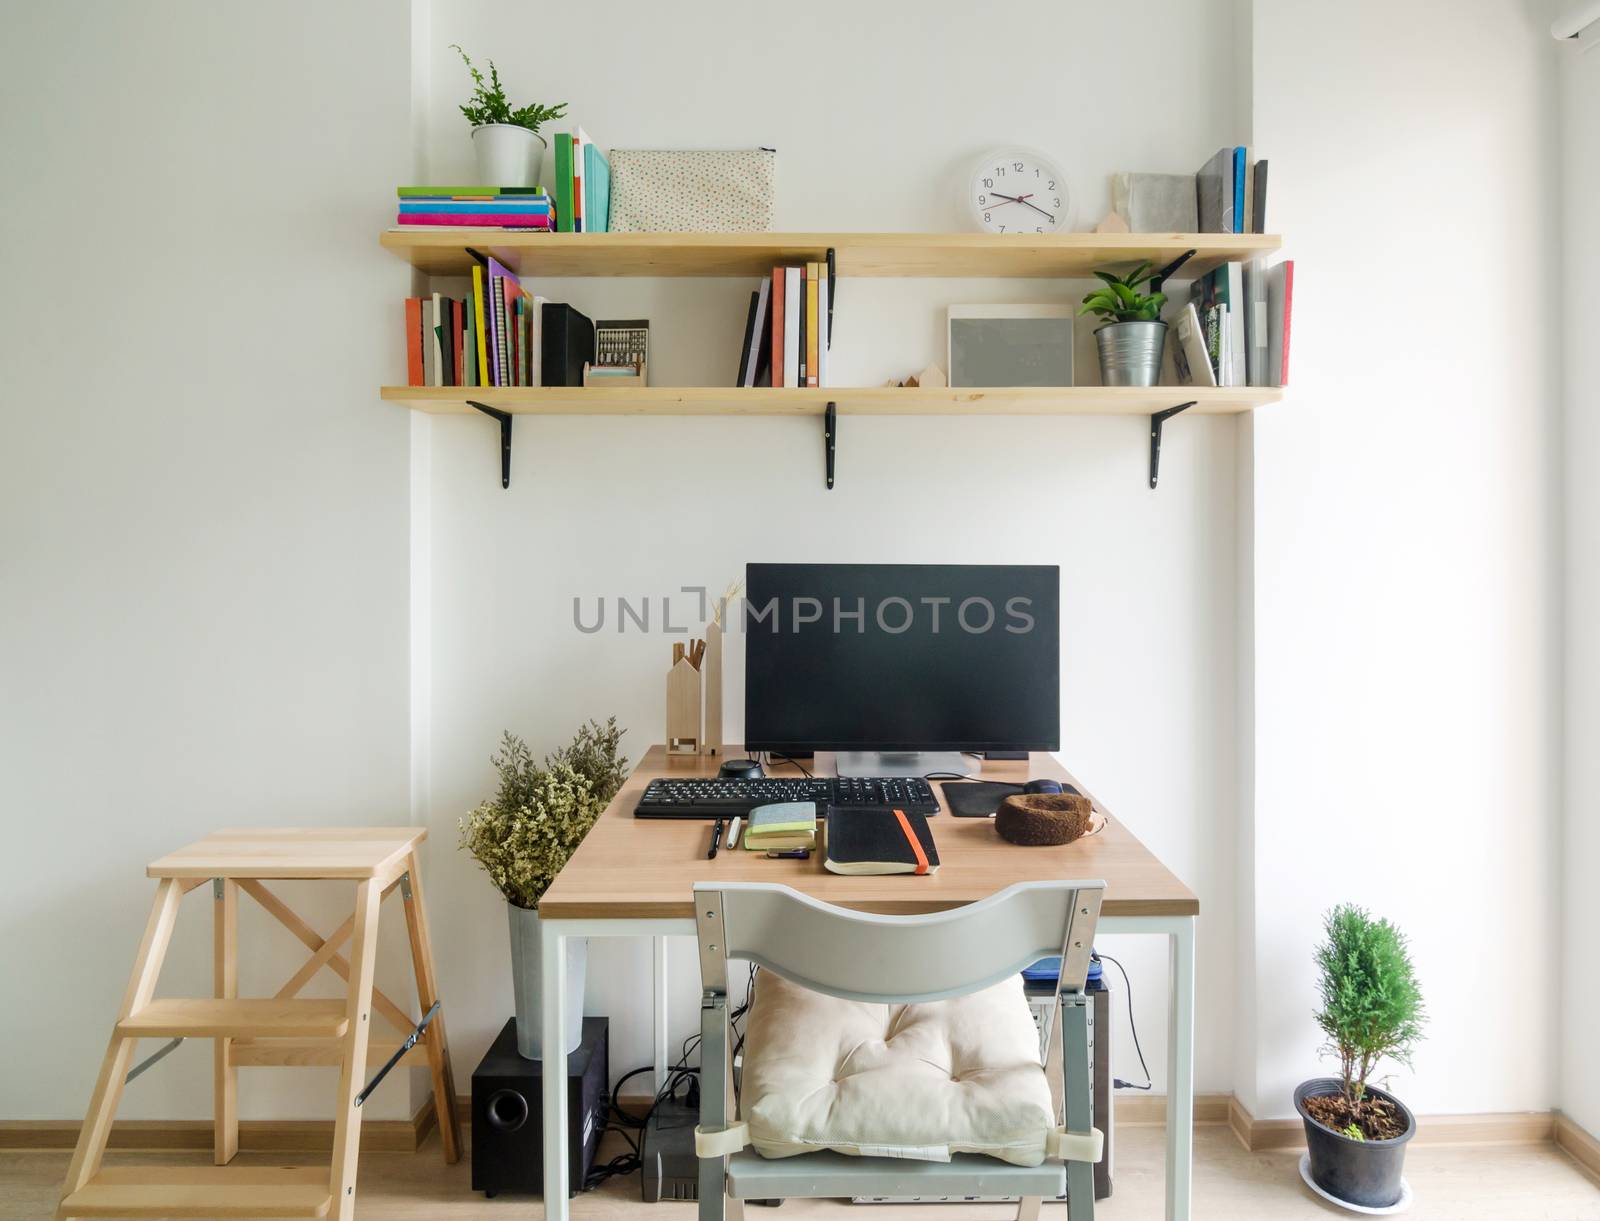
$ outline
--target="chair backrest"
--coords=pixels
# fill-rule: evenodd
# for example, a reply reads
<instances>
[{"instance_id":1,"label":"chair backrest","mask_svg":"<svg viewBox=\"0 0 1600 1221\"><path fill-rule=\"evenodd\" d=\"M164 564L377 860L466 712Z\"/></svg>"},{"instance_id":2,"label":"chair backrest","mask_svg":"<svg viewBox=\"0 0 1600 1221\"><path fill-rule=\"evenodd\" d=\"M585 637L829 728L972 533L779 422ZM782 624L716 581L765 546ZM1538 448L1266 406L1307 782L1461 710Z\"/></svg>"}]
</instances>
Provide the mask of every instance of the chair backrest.
<instances>
[{"instance_id":1,"label":"chair backrest","mask_svg":"<svg viewBox=\"0 0 1600 1221\"><path fill-rule=\"evenodd\" d=\"M859 912L821 902L780 884L698 882L694 887L702 976L705 989L726 992L728 957L749 960L805 988L846 999L892 1004L935 1000L976 991L1016 973L1041 958L1062 955L1061 991L1082 991L1104 887L1103 881L1041 881L1018 883L976 903L922 915L896 916Z\"/></svg>"}]
</instances>

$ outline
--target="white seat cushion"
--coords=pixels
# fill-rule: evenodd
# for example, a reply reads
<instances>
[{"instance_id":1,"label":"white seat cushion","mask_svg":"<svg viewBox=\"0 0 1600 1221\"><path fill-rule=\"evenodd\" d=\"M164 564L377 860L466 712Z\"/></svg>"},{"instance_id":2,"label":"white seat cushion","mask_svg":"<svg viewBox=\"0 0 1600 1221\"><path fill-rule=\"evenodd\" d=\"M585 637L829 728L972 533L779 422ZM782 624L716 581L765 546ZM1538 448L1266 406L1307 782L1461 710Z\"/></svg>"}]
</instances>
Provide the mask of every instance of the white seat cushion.
<instances>
[{"instance_id":1,"label":"white seat cushion","mask_svg":"<svg viewBox=\"0 0 1600 1221\"><path fill-rule=\"evenodd\" d=\"M756 1152L773 1159L828 1149L851 1155L946 1161L955 1153L980 1153L1021 1166L1037 1166L1044 1158L1046 1137L1053 1127L1051 1095L1039 1058L1038 1035L1018 975L970 996L923 1004L889 1005L845 1001L811 992L764 970L758 974L744 1049L740 1108Z\"/></svg>"}]
</instances>

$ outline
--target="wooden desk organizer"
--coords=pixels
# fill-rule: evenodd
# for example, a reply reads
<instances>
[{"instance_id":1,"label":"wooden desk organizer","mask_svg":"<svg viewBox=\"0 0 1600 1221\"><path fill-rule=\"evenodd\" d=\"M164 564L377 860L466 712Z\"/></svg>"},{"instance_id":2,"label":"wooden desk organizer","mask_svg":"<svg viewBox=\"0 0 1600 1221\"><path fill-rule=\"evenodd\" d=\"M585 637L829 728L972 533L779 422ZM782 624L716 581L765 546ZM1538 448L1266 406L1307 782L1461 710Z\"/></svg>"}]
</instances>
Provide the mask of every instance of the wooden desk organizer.
<instances>
[{"instance_id":1,"label":"wooden desk organizer","mask_svg":"<svg viewBox=\"0 0 1600 1221\"><path fill-rule=\"evenodd\" d=\"M673 646L674 661L666 676L666 749L670 755L717 755L723 752L722 715L722 688L723 634L720 625L713 623L707 626L705 639Z\"/></svg>"}]
</instances>

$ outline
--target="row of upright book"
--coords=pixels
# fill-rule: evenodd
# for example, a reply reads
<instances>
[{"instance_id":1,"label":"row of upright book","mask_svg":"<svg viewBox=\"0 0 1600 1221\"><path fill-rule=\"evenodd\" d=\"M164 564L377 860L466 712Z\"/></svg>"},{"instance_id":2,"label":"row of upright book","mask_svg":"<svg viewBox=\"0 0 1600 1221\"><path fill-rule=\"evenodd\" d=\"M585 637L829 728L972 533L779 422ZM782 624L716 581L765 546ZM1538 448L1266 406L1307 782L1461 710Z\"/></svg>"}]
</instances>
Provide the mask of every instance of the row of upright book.
<instances>
[{"instance_id":1,"label":"row of upright book","mask_svg":"<svg viewBox=\"0 0 1600 1221\"><path fill-rule=\"evenodd\" d=\"M608 160L580 126L576 133L557 133L554 137L552 191L556 221L555 230L561 232L607 232L609 228L610 194L610 165Z\"/></svg>"},{"instance_id":2,"label":"row of upright book","mask_svg":"<svg viewBox=\"0 0 1600 1221\"><path fill-rule=\"evenodd\" d=\"M1195 175L1198 232L1266 233L1266 210L1269 163L1265 160L1252 160L1249 147L1235 146L1221 148Z\"/></svg>"},{"instance_id":3,"label":"row of upright book","mask_svg":"<svg viewBox=\"0 0 1600 1221\"><path fill-rule=\"evenodd\" d=\"M1284 386L1288 384L1295 261L1286 260L1269 266L1259 261L1224 264L1192 282L1189 299L1181 308L1173 330L1172 354L1179 384L1205 386Z\"/></svg>"},{"instance_id":4,"label":"row of upright book","mask_svg":"<svg viewBox=\"0 0 1600 1221\"><path fill-rule=\"evenodd\" d=\"M832 281L829 263L821 261L775 267L751 295L740 353L737 386L810 387L827 386L832 307L831 300Z\"/></svg>"},{"instance_id":5,"label":"row of upright book","mask_svg":"<svg viewBox=\"0 0 1600 1221\"><path fill-rule=\"evenodd\" d=\"M586 362L594 359L594 324L570 305L551 302L528 291L516 274L491 257L473 264L471 295L463 300L439 294L407 299L405 308L408 384L416 386L581 386Z\"/></svg>"}]
</instances>

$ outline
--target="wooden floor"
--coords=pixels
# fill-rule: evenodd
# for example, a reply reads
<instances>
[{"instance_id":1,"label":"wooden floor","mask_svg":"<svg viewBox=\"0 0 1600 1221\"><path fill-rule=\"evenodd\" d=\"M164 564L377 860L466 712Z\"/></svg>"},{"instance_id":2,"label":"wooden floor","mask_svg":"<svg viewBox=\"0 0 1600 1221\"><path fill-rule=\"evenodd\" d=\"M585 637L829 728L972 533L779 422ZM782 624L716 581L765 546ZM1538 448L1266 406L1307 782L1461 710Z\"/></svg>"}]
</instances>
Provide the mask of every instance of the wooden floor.
<instances>
[{"instance_id":1,"label":"wooden floor","mask_svg":"<svg viewBox=\"0 0 1600 1221\"><path fill-rule=\"evenodd\" d=\"M1407 1221L1600 1221L1600 1187L1554 1145L1413 1148L1407 1155L1407 1176L1416 1197ZM1204 1124L1196 1128L1195 1221L1293 1221L1355 1216L1321 1202L1302 1185L1297 1172L1298 1152L1246 1153L1224 1125ZM502 1196L491 1202L471 1193L468 1159L453 1167L443 1165L435 1135L419 1154L371 1153L362 1156L356 1214L365 1221L532 1221L543 1214L536 1198ZM1161 1128L1120 1126L1114 1196L1096 1209L1096 1221L1159 1221L1163 1214ZM69 1156L63 1153L0 1153L0 1221L37 1221L51 1216ZM853 1206L839 1201L788 1201L779 1210L747 1209L749 1221L793 1221L818 1217L882 1221L903 1217L942 1221L1011 1216L1003 1209L940 1205L909 1209L886 1206ZM574 1199L571 1213L577 1221L640 1218L650 1221L689 1221L696 1215L693 1204L642 1205L636 1175ZM206 1164L199 1155L112 1153L107 1164L155 1161ZM242 1153L239 1160L270 1165L287 1159ZM1065 1209L1047 1204L1043 1215L1065 1221Z\"/></svg>"}]
</instances>

